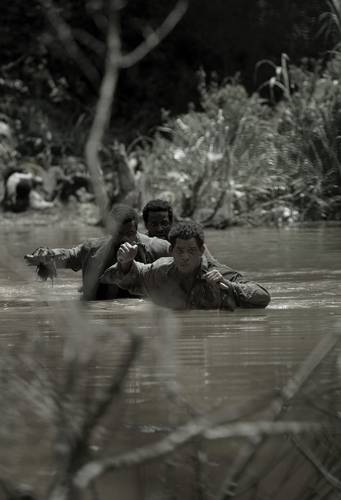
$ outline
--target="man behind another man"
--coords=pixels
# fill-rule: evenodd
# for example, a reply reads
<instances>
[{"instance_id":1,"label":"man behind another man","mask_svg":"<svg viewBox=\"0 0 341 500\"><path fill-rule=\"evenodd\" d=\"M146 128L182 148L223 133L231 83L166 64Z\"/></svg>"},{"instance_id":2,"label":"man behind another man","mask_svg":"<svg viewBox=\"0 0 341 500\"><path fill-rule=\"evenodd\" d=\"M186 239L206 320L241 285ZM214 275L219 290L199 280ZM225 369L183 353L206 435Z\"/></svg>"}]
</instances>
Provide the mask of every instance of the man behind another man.
<instances>
[{"instance_id":1,"label":"man behind another man","mask_svg":"<svg viewBox=\"0 0 341 500\"><path fill-rule=\"evenodd\" d=\"M137 247L136 260L145 263L149 263L161 257L169 255L169 242L156 238L151 238L137 231L138 225L138 214L129 205L117 204L112 207L110 215L111 219L111 234L105 237L89 239L72 248L58 248L50 249L46 247L39 247L31 254L26 255L25 259L28 264L38 266L42 276L53 278L56 274L56 268L68 268L74 271L82 271L82 290L84 300L108 300L123 297L130 297L128 292L113 284L107 285L99 282L99 276L110 266L116 262L117 251L122 243L129 242Z\"/></svg>"},{"instance_id":2,"label":"man behind another man","mask_svg":"<svg viewBox=\"0 0 341 500\"><path fill-rule=\"evenodd\" d=\"M265 288L256 283L243 280L241 274L232 270L226 266L209 263L205 255L204 233L200 225L193 222L182 222L174 225L171 229L168 236L171 245L170 252L171 257L161 258L150 264L143 264L136 261L138 246L127 241L120 246L117 253L117 263L107 269L100 278L101 283L114 284L127 290L132 294L146 296L159 305L176 309L222 309L233 310L237 307L266 307L270 301L270 294Z\"/></svg>"},{"instance_id":3,"label":"man behind another man","mask_svg":"<svg viewBox=\"0 0 341 500\"><path fill-rule=\"evenodd\" d=\"M146 204L143 209L142 214L147 233L149 237L157 237L163 239L168 239L168 235L174 220L173 210L171 205L167 201L159 199L153 199Z\"/></svg>"}]
</instances>

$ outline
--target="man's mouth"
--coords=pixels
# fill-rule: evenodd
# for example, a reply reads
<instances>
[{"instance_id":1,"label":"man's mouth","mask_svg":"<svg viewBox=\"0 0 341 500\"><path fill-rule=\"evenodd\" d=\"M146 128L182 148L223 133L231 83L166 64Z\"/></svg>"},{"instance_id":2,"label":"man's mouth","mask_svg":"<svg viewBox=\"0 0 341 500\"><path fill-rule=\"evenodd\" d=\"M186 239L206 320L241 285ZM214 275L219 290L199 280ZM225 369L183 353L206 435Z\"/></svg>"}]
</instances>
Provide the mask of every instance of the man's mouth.
<instances>
[{"instance_id":1,"label":"man's mouth","mask_svg":"<svg viewBox=\"0 0 341 500\"><path fill-rule=\"evenodd\" d=\"M191 263L185 262L187 263L183 262L178 265L182 268L188 268L190 264Z\"/></svg>"}]
</instances>

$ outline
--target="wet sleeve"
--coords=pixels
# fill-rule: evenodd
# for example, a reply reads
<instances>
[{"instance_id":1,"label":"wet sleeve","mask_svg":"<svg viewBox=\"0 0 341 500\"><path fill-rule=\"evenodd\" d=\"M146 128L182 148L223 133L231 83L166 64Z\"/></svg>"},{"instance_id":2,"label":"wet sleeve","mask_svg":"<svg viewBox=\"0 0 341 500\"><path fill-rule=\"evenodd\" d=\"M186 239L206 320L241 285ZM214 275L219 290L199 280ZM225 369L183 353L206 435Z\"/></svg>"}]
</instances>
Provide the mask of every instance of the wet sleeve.
<instances>
[{"instance_id":1,"label":"wet sleeve","mask_svg":"<svg viewBox=\"0 0 341 500\"><path fill-rule=\"evenodd\" d=\"M150 249L153 256L153 259L156 260L163 257L169 257L170 255L170 243L166 240L161 239L157 238L153 238L152 241Z\"/></svg>"},{"instance_id":2,"label":"wet sleeve","mask_svg":"<svg viewBox=\"0 0 341 500\"><path fill-rule=\"evenodd\" d=\"M208 271L215 269L216 269L223 275L224 279L230 281L234 282L237 281L242 278L242 275L238 272L227 266L220 263L214 259L213 261L207 259L208 267Z\"/></svg>"},{"instance_id":3,"label":"wet sleeve","mask_svg":"<svg viewBox=\"0 0 341 500\"><path fill-rule=\"evenodd\" d=\"M82 244L75 247L68 249L63 248L47 249L46 256L46 260L52 259L54 263L57 268L68 268L78 272L82 267L82 262L83 246ZM42 262L43 265L46 262Z\"/></svg>"},{"instance_id":4,"label":"wet sleeve","mask_svg":"<svg viewBox=\"0 0 341 500\"><path fill-rule=\"evenodd\" d=\"M263 308L267 306L271 300L270 295L267 289L257 283L250 281L237 280L235 281L230 281L229 284L232 288L235 301L237 306L246 308L248 307L253 308L251 307Z\"/></svg>"},{"instance_id":5,"label":"wet sleeve","mask_svg":"<svg viewBox=\"0 0 341 500\"><path fill-rule=\"evenodd\" d=\"M124 273L118 263L108 268L100 278L100 283L111 284L115 284L121 288L127 290L134 295L147 295L153 278L152 264L144 264L139 262L133 261L130 269L128 272Z\"/></svg>"}]
</instances>

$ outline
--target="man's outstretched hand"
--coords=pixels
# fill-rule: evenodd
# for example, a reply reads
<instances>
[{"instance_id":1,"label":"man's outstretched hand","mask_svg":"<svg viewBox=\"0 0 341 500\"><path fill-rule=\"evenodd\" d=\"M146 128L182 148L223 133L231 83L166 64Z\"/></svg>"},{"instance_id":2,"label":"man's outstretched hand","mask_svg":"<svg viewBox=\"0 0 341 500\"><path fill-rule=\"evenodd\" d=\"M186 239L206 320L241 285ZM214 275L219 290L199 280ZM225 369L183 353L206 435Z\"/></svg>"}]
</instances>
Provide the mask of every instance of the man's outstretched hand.
<instances>
[{"instance_id":1,"label":"man's outstretched hand","mask_svg":"<svg viewBox=\"0 0 341 500\"><path fill-rule=\"evenodd\" d=\"M54 260L54 256L50 249L43 247L39 247L31 254L25 254L24 258L27 264L32 266L36 266L36 270L37 274L41 279L45 281L49 278L52 280L57 276L56 266Z\"/></svg>"},{"instance_id":2,"label":"man's outstretched hand","mask_svg":"<svg viewBox=\"0 0 341 500\"><path fill-rule=\"evenodd\" d=\"M49 248L43 247L39 247L31 254L26 254L24 257L25 261L30 265L46 264L48 262L53 258L53 254L51 252Z\"/></svg>"},{"instance_id":3,"label":"man's outstretched hand","mask_svg":"<svg viewBox=\"0 0 341 500\"><path fill-rule=\"evenodd\" d=\"M135 244L133 245L128 242L124 242L119 248L117 252L117 260L121 267L124 272L128 272L130 268L132 263L136 256L138 251L138 245Z\"/></svg>"}]
</instances>

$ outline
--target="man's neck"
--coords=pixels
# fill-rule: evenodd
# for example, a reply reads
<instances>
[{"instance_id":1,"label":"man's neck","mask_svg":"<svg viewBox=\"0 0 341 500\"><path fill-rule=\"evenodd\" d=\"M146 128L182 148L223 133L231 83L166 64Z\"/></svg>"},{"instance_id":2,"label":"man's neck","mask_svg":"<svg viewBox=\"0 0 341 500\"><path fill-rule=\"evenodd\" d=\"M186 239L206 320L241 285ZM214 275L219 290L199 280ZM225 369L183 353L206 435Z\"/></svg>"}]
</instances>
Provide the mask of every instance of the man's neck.
<instances>
[{"instance_id":1,"label":"man's neck","mask_svg":"<svg viewBox=\"0 0 341 500\"><path fill-rule=\"evenodd\" d=\"M197 277L200 270L200 265L197 269L189 273L183 273L177 272L179 281L180 281L182 287L186 289L187 291L191 290Z\"/></svg>"}]
</instances>

